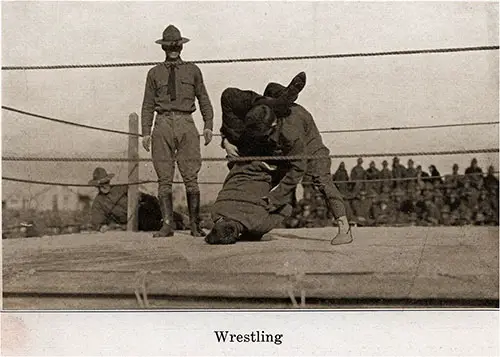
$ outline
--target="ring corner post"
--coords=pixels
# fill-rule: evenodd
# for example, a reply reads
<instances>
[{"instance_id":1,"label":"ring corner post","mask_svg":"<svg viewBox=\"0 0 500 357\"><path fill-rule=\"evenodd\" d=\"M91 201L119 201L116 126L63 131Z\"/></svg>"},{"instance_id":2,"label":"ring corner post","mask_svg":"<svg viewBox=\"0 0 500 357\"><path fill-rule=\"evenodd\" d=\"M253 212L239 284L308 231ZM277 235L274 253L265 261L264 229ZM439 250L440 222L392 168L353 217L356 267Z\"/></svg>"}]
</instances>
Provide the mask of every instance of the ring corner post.
<instances>
[{"instance_id":1,"label":"ring corner post","mask_svg":"<svg viewBox=\"0 0 500 357\"><path fill-rule=\"evenodd\" d=\"M128 139L128 183L139 182L139 155L138 151L139 145L139 121L137 113L131 113L129 116L129 131L131 134ZM138 185L128 185L128 210L127 231L138 231L138 213L139 193L139 189Z\"/></svg>"}]
</instances>

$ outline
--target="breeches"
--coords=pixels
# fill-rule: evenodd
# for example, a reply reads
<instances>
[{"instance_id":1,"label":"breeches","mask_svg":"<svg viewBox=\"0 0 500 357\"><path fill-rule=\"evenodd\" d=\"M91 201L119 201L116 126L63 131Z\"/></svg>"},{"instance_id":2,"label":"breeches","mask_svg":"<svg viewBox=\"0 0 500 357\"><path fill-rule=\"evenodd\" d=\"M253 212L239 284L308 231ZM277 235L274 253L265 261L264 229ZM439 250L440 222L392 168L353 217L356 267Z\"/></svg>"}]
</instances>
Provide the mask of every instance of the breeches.
<instances>
[{"instance_id":1,"label":"breeches","mask_svg":"<svg viewBox=\"0 0 500 357\"><path fill-rule=\"evenodd\" d=\"M308 167L309 165L313 183L316 186L326 199L329 211L336 219L347 214L344 205L342 195L335 185L331 176L331 158L321 158L308 161ZM324 148L314 153L319 156L327 156L330 154L328 148Z\"/></svg>"},{"instance_id":2,"label":"breeches","mask_svg":"<svg viewBox=\"0 0 500 357\"><path fill-rule=\"evenodd\" d=\"M198 180L198 174L201 168L200 137L191 114L168 113L157 116L155 126L152 135L152 159L155 170L157 174L159 183L158 190L158 196L162 197L172 192L172 184L175 168L175 161L177 161L178 167L186 188L186 192L199 192Z\"/></svg>"}]
</instances>

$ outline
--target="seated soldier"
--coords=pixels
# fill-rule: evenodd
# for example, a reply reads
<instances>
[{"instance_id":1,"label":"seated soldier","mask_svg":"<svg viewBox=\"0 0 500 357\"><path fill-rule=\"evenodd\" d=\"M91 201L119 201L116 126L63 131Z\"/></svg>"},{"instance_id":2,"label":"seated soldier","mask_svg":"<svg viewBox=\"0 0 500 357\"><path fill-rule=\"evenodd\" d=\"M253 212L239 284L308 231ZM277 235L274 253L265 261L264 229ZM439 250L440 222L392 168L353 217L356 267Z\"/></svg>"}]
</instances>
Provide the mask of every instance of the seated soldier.
<instances>
[{"instance_id":1,"label":"seated soldier","mask_svg":"<svg viewBox=\"0 0 500 357\"><path fill-rule=\"evenodd\" d=\"M468 206L466 201L465 200L461 200L460 204L456 210L455 212L458 214L459 219L459 225L471 225L473 222L473 213L472 209Z\"/></svg>"},{"instance_id":2,"label":"seated soldier","mask_svg":"<svg viewBox=\"0 0 500 357\"><path fill-rule=\"evenodd\" d=\"M495 213L493 208L487 196L488 192L484 189L480 191L477 210L476 217L476 222L481 222L479 223L484 224L488 225L495 222Z\"/></svg>"},{"instance_id":3,"label":"seated soldier","mask_svg":"<svg viewBox=\"0 0 500 357\"><path fill-rule=\"evenodd\" d=\"M449 206L445 205L444 205L441 210L441 216L440 221L439 223L444 226L448 226L452 225L452 222L450 212L451 214Z\"/></svg>"},{"instance_id":4,"label":"seated soldier","mask_svg":"<svg viewBox=\"0 0 500 357\"><path fill-rule=\"evenodd\" d=\"M103 233L111 229L118 229L125 230L128 219L128 185L111 185L110 182L115 175L111 173L108 174L104 168L98 167L93 171L93 177L88 183L98 188L98 193L92 204L90 214L91 216L90 221L92 230L98 230ZM160 229L162 225L162 216L158 201L156 197L141 192L139 196L138 219L138 229L141 231L156 231ZM182 229L183 216L176 213L173 218L177 225L176 229Z\"/></svg>"},{"instance_id":5,"label":"seated soldier","mask_svg":"<svg viewBox=\"0 0 500 357\"><path fill-rule=\"evenodd\" d=\"M361 190L358 195L358 199L357 199L352 202L352 206L354 218L353 219L357 225L362 227L365 226L369 226L373 225L374 221L371 216L372 200L366 198L367 195L365 191Z\"/></svg>"},{"instance_id":6,"label":"seated soldier","mask_svg":"<svg viewBox=\"0 0 500 357\"><path fill-rule=\"evenodd\" d=\"M328 216L328 212L325 203L321 203L316 206L314 214L314 227L327 227L331 226L331 221Z\"/></svg>"},{"instance_id":7,"label":"seated soldier","mask_svg":"<svg viewBox=\"0 0 500 357\"><path fill-rule=\"evenodd\" d=\"M301 211L296 217L298 220L298 224L296 228L310 228L311 225L313 220L311 204L309 202L305 202L301 207L302 207Z\"/></svg>"},{"instance_id":8,"label":"seated soldier","mask_svg":"<svg viewBox=\"0 0 500 357\"><path fill-rule=\"evenodd\" d=\"M394 221L394 210L390 201L389 197L384 195L380 195L378 204L377 204L372 207L372 214L375 220L375 224L378 225L387 226L391 225Z\"/></svg>"},{"instance_id":9,"label":"seated soldier","mask_svg":"<svg viewBox=\"0 0 500 357\"><path fill-rule=\"evenodd\" d=\"M431 196L427 196L424 200L424 205L422 213L422 221L423 225L428 226L437 226L439 223L441 217L440 216L440 212L439 210L432 200Z\"/></svg>"},{"instance_id":10,"label":"seated soldier","mask_svg":"<svg viewBox=\"0 0 500 357\"><path fill-rule=\"evenodd\" d=\"M441 211L444 205L444 197L441 191L442 190L435 190L433 193L433 201L434 203L440 211Z\"/></svg>"},{"instance_id":11,"label":"seated soldier","mask_svg":"<svg viewBox=\"0 0 500 357\"><path fill-rule=\"evenodd\" d=\"M402 225L407 225L409 222L409 215L404 210L404 205L405 193L401 188L396 188L392 194L392 200L395 213L394 221L395 225L401 226Z\"/></svg>"}]
</instances>

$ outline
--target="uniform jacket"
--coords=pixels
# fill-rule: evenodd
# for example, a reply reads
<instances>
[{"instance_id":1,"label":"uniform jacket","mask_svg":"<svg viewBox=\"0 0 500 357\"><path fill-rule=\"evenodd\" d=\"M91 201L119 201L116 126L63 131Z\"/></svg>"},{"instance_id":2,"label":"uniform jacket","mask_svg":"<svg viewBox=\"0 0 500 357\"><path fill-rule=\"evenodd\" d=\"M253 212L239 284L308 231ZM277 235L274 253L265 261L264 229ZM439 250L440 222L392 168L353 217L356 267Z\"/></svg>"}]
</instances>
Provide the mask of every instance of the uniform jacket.
<instances>
[{"instance_id":1,"label":"uniform jacket","mask_svg":"<svg viewBox=\"0 0 500 357\"><path fill-rule=\"evenodd\" d=\"M112 223L121 224L127 224L127 215L128 201L127 196L128 190L128 186L111 186L111 191L107 194L98 193L93 202L91 209L91 224L97 227L103 225Z\"/></svg>"},{"instance_id":2,"label":"uniform jacket","mask_svg":"<svg viewBox=\"0 0 500 357\"><path fill-rule=\"evenodd\" d=\"M255 161L251 162L236 162L232 167L226 178L222 188L212 208L212 213L214 217L221 216L240 222L245 228L251 231L258 229L263 229L262 224L269 221L270 214L266 209L265 204L261 197L267 196L271 188L271 174L260 162ZM269 230L275 227L263 227Z\"/></svg>"},{"instance_id":3,"label":"uniform jacket","mask_svg":"<svg viewBox=\"0 0 500 357\"><path fill-rule=\"evenodd\" d=\"M366 172L361 165L356 165L351 171L351 180L353 181L358 180L362 180L366 179Z\"/></svg>"},{"instance_id":4,"label":"uniform jacket","mask_svg":"<svg viewBox=\"0 0 500 357\"><path fill-rule=\"evenodd\" d=\"M150 135L155 111L159 114L170 111L176 111L188 113L192 113L196 111L195 98L197 98L199 103L200 109L204 122L204 128L213 130L213 109L203 79L202 73L198 66L192 63L185 62L180 60L173 62L163 62L150 69L147 75L143 102L141 114L142 122L142 131L143 135ZM176 98L173 102L167 93L170 66L176 66Z\"/></svg>"},{"instance_id":5,"label":"uniform jacket","mask_svg":"<svg viewBox=\"0 0 500 357\"><path fill-rule=\"evenodd\" d=\"M273 147L273 155L294 156L306 155L306 150L304 142L304 133L292 118L280 118L274 133L270 136L269 140ZM290 202L291 197L295 191L296 186L300 183L305 173L307 165L307 160L303 158L299 158L285 161L281 160L276 162L281 168L282 172L285 172L278 185L274 187L267 197L269 198L271 204L280 207ZM287 169L282 169L284 165Z\"/></svg>"}]
</instances>

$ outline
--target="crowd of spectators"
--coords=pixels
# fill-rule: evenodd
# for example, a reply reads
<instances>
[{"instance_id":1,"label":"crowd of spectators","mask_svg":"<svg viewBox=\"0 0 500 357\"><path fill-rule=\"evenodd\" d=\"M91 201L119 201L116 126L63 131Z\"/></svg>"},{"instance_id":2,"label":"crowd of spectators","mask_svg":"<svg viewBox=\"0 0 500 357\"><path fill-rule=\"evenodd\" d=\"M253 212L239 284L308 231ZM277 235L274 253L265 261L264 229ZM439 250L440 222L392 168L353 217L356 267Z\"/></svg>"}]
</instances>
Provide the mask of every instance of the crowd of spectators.
<instances>
[{"instance_id":1,"label":"crowd of spectators","mask_svg":"<svg viewBox=\"0 0 500 357\"><path fill-rule=\"evenodd\" d=\"M395 156L390 170L387 160L382 161L382 170L377 169L375 162L371 162L368 169L364 169L362 157L358 159L357 164L349 173L345 167L345 163L341 162L332 179L344 197L348 218L351 223L358 226L395 226L416 225L431 226L446 225L499 225L499 181L492 165L485 174L477 164L477 160L473 159L470 166L461 175L457 164L453 165L451 174L442 176L434 165L430 165L428 174L420 165L415 167L413 160L409 159L405 168ZM11 210L3 208L2 238L28 237L76 233L90 229L89 212L78 211L72 212L50 211L38 212L34 210L20 211ZM324 227L333 225L323 196L308 183L304 181L304 197L295 205L293 215L283 223L283 228ZM201 226L209 230L213 224L210 213L210 205L204 205L201 210ZM178 208L176 219L176 229L186 229L189 221L184 209Z\"/></svg>"},{"instance_id":2,"label":"crowd of spectators","mask_svg":"<svg viewBox=\"0 0 500 357\"><path fill-rule=\"evenodd\" d=\"M460 174L458 164L453 165L452 174L442 176L434 165L429 165L429 172L425 172L420 165L415 167L413 160L409 159L406 167L400 163L399 158L394 157L391 170L387 161L383 160L381 171L376 167L376 163L371 161L368 169L363 168L363 159L359 158L356 165L349 174L343 161L331 177L344 197L348 217L351 223L360 226L402 226L411 225L434 226L443 225L447 226L460 225L498 225L499 221L498 195L499 182L493 167L488 167L488 171L485 175L474 157L464 174ZM321 194L313 189L312 185L304 184L304 198L297 203L292 217L283 224L288 228L315 227L331 226L332 220L328 216L325 202Z\"/></svg>"}]
</instances>

